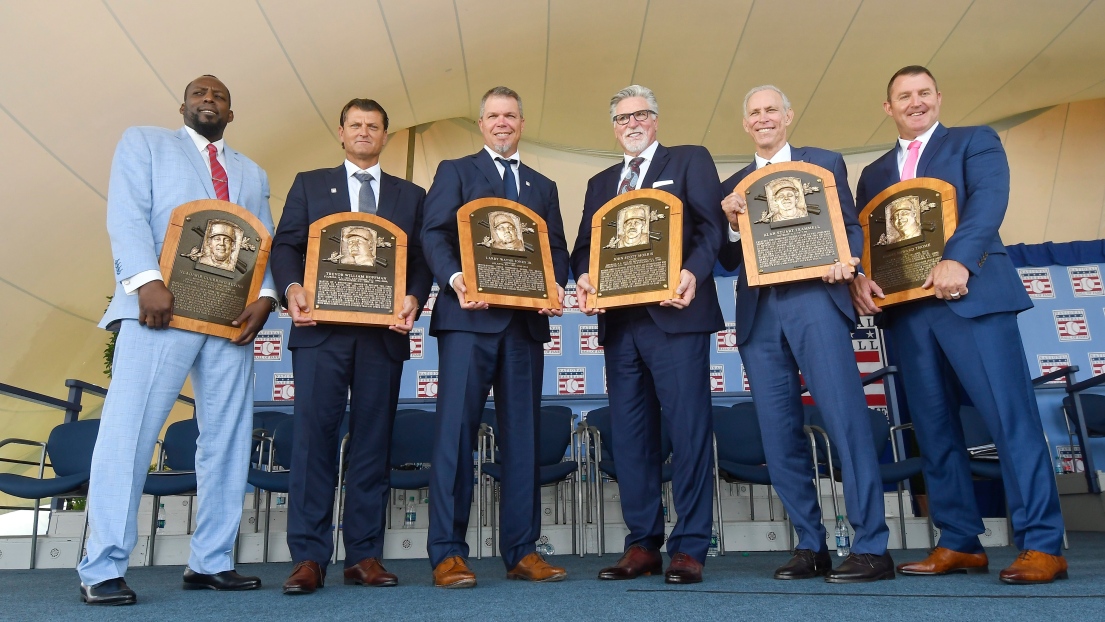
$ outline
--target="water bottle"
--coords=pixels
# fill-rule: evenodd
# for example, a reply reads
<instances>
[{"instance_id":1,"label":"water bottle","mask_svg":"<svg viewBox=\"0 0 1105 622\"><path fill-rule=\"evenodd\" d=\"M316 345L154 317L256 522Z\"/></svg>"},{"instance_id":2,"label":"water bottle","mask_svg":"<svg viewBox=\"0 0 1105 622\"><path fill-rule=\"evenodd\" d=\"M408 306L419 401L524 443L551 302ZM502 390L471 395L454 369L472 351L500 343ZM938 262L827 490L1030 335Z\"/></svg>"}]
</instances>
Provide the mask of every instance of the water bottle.
<instances>
[{"instance_id":1,"label":"water bottle","mask_svg":"<svg viewBox=\"0 0 1105 622\"><path fill-rule=\"evenodd\" d=\"M405 513L404 528L414 528L417 518L417 511L413 496L410 496L405 507Z\"/></svg>"},{"instance_id":2,"label":"water bottle","mask_svg":"<svg viewBox=\"0 0 1105 622\"><path fill-rule=\"evenodd\" d=\"M276 506L279 507L286 505L287 496L286 494L278 493L276 496Z\"/></svg>"},{"instance_id":3,"label":"water bottle","mask_svg":"<svg viewBox=\"0 0 1105 622\"><path fill-rule=\"evenodd\" d=\"M835 535L836 543L836 553L838 557L845 557L849 555L850 551L850 535L842 515L838 515L836 521Z\"/></svg>"},{"instance_id":4,"label":"water bottle","mask_svg":"<svg viewBox=\"0 0 1105 622\"><path fill-rule=\"evenodd\" d=\"M537 552L544 557L554 555L556 551L549 541L547 537L543 536L538 542L536 548Z\"/></svg>"},{"instance_id":5,"label":"water bottle","mask_svg":"<svg viewBox=\"0 0 1105 622\"><path fill-rule=\"evenodd\" d=\"M1063 460L1060 456L1056 456L1054 464L1054 472L1057 474L1061 474L1065 473L1065 464Z\"/></svg>"},{"instance_id":6,"label":"water bottle","mask_svg":"<svg viewBox=\"0 0 1105 622\"><path fill-rule=\"evenodd\" d=\"M719 555L719 538L717 528L712 528L707 554L708 557L715 557Z\"/></svg>"},{"instance_id":7,"label":"water bottle","mask_svg":"<svg viewBox=\"0 0 1105 622\"><path fill-rule=\"evenodd\" d=\"M161 503L158 510L157 519L157 529L162 530L166 527L166 513L164 503Z\"/></svg>"}]
</instances>

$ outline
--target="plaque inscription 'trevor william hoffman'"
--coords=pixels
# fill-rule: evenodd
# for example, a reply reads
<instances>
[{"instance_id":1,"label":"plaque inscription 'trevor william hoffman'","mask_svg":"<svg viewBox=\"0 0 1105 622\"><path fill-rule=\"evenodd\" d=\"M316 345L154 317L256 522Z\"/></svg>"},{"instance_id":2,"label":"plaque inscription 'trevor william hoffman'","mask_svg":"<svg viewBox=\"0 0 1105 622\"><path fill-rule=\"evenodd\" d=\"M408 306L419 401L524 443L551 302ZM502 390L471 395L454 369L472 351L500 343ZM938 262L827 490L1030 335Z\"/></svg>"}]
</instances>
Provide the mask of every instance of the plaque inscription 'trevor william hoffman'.
<instances>
[{"instance_id":1,"label":"plaque inscription 'trevor william hoffman'","mask_svg":"<svg viewBox=\"0 0 1105 622\"><path fill-rule=\"evenodd\" d=\"M304 283L312 309L311 316L318 322L356 325L387 326L394 325L406 291L407 236L399 226L379 216L361 213L341 212L320 219L310 225Z\"/></svg>"},{"instance_id":2,"label":"plaque inscription 'trevor william hoffman'","mask_svg":"<svg viewBox=\"0 0 1105 622\"><path fill-rule=\"evenodd\" d=\"M246 209L228 202L217 200L200 200L184 204L173 210L159 261L163 279L174 298L172 327L227 338L237 337L243 328L230 325L250 303L258 298L272 239L260 220Z\"/></svg>"}]
</instances>

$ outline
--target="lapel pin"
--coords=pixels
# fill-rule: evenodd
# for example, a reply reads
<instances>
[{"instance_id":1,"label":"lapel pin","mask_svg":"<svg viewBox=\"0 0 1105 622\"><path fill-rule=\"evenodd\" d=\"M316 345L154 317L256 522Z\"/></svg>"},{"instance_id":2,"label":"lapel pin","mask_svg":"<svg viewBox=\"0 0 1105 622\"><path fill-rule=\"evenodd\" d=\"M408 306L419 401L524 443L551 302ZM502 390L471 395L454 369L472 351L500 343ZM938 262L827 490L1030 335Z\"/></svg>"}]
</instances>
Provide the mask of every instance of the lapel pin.
<instances>
[{"instance_id":1,"label":"lapel pin","mask_svg":"<svg viewBox=\"0 0 1105 622\"><path fill-rule=\"evenodd\" d=\"M331 188L330 191L332 194L337 192L336 188Z\"/></svg>"},{"instance_id":2,"label":"lapel pin","mask_svg":"<svg viewBox=\"0 0 1105 622\"><path fill-rule=\"evenodd\" d=\"M531 185L529 181L527 181L526 180L525 184L528 188Z\"/></svg>"}]
</instances>

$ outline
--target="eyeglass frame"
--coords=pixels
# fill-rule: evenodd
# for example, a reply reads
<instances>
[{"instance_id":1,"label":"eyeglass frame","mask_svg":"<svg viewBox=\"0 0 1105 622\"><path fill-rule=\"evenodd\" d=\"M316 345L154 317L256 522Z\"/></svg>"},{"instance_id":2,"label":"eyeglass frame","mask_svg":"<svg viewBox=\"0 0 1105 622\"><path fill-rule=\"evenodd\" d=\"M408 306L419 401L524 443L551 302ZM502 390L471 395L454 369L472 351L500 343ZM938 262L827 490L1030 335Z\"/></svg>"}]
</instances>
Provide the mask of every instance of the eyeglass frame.
<instances>
[{"instance_id":1,"label":"eyeglass frame","mask_svg":"<svg viewBox=\"0 0 1105 622\"><path fill-rule=\"evenodd\" d=\"M629 113L625 113L614 115L612 117L612 122L618 125L628 125L630 117L636 119L638 123L642 123L648 119L650 115L658 116L658 112L650 109L643 109ZM642 118L638 118L643 112L645 116ZM619 121L619 118L624 118L624 122Z\"/></svg>"}]
</instances>

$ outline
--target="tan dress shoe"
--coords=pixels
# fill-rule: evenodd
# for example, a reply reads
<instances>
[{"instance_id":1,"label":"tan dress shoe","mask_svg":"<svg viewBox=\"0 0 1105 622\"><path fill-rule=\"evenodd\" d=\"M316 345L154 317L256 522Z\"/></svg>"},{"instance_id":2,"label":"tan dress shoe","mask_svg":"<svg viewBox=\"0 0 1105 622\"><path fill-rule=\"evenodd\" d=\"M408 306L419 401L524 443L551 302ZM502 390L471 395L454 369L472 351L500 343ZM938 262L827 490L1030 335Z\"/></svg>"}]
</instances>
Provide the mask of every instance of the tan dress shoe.
<instances>
[{"instance_id":1,"label":"tan dress shoe","mask_svg":"<svg viewBox=\"0 0 1105 622\"><path fill-rule=\"evenodd\" d=\"M378 558L367 558L354 565L344 569L344 584L349 585L362 585L376 587L389 587L397 585L398 581L396 576L385 569Z\"/></svg>"},{"instance_id":2,"label":"tan dress shoe","mask_svg":"<svg viewBox=\"0 0 1105 622\"><path fill-rule=\"evenodd\" d=\"M433 569L433 582L435 587L450 588L468 588L476 586L476 576L469 568L464 558L456 555L445 559Z\"/></svg>"},{"instance_id":3,"label":"tan dress shoe","mask_svg":"<svg viewBox=\"0 0 1105 622\"><path fill-rule=\"evenodd\" d=\"M1068 579L1068 565L1064 557L1049 554L1033 550L1026 550L1021 553L1011 566L1001 571L999 577L1002 582L1010 584L1037 584L1050 583L1057 579Z\"/></svg>"},{"instance_id":4,"label":"tan dress shoe","mask_svg":"<svg viewBox=\"0 0 1105 622\"><path fill-rule=\"evenodd\" d=\"M941 547L937 547L924 559L919 561L903 563L897 566L897 571L904 575L944 575L952 573L961 573L976 574L988 573L988 559L986 553L964 553Z\"/></svg>"},{"instance_id":5,"label":"tan dress shoe","mask_svg":"<svg viewBox=\"0 0 1105 622\"><path fill-rule=\"evenodd\" d=\"M524 557L516 566L507 573L507 579L518 580L524 580L536 582L554 582L564 580L567 576L567 571L563 568L553 566L544 560L542 556L536 552L532 552Z\"/></svg>"},{"instance_id":6,"label":"tan dress shoe","mask_svg":"<svg viewBox=\"0 0 1105 622\"><path fill-rule=\"evenodd\" d=\"M283 585L283 593L291 595L304 594L309 594L324 586L324 572L318 563L313 561L302 561L295 565L291 574Z\"/></svg>"}]
</instances>

